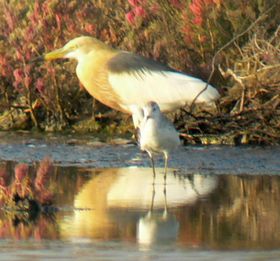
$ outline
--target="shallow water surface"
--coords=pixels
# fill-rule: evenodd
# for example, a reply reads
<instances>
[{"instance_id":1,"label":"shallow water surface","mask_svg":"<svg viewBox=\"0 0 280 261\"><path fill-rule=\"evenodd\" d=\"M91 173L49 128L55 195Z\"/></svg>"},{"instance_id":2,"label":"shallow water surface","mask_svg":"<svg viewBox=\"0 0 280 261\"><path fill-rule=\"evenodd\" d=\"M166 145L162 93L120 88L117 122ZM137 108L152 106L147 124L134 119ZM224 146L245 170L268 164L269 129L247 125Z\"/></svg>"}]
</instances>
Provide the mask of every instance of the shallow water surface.
<instances>
[{"instance_id":1,"label":"shallow water surface","mask_svg":"<svg viewBox=\"0 0 280 261\"><path fill-rule=\"evenodd\" d=\"M154 181L148 158L133 145L76 144L72 141L62 142L35 138L30 139L0 140L0 168L5 169L11 182L16 164L27 161L32 178L38 167L38 163L44 156L49 155L54 159L54 168L51 175L49 188L54 194L54 200L57 211L30 217L25 213L0 210L0 258L14 260L75 260L79 258L85 260L280 260L280 181L279 148L262 148L196 147L182 148L172 156L165 185L163 177L163 159L157 158L156 177Z\"/></svg>"},{"instance_id":2,"label":"shallow water surface","mask_svg":"<svg viewBox=\"0 0 280 261\"><path fill-rule=\"evenodd\" d=\"M102 260L120 259L135 260L147 257L154 259L171 258L175 260L185 257L198 257L204 260L211 260L209 255L218 259L220 253L226 253L230 258L236 258L232 251L240 251L240 256L247 255L250 261L257 257L276 257L280 248L280 208L279 204L280 196L280 177L276 176L230 175L209 175L195 174L182 176L177 174L175 170L169 170L166 186L163 179L163 169L157 169L157 175L154 182L151 169L135 167L127 168L110 168L102 169L74 167L55 167L54 174L51 181L56 192L56 205L60 208L57 212L47 215L40 215L28 223L21 215L4 212L0 213L1 223L0 234L2 239L0 243L1 248L0 257L12 256L17 259L30 257L59 259L64 258L90 257ZM15 162L7 162L6 167L12 171Z\"/></svg>"}]
</instances>

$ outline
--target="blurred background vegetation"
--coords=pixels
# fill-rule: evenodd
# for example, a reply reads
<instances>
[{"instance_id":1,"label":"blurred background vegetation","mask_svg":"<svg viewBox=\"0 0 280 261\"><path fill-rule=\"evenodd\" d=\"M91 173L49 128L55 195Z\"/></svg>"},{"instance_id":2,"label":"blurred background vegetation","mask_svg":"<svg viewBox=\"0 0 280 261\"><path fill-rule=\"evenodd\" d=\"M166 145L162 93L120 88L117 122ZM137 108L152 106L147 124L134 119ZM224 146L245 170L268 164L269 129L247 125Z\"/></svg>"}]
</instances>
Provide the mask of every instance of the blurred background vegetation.
<instances>
[{"instance_id":1,"label":"blurred background vegetation","mask_svg":"<svg viewBox=\"0 0 280 261\"><path fill-rule=\"evenodd\" d=\"M238 144L242 143L267 144L280 144L280 76L279 72L280 52L280 2L276 0L252 0L248 1L210 0L73 0L32 0L0 0L0 130L18 129L54 131L66 130L85 131L118 135L130 133L133 129L127 116L111 111L92 99L79 83L75 73L75 63L65 61L39 64L31 63L32 59L55 48L61 47L69 40L81 35L88 35L96 37L117 48L131 51L155 59L194 76L207 80L212 71L212 62L214 65L214 72L210 82L219 89L222 96L218 110L212 111L197 107L191 111L188 107L172 116L177 128L182 132L185 143L216 143ZM231 40L231 44L225 48L220 49Z\"/></svg>"}]
</instances>

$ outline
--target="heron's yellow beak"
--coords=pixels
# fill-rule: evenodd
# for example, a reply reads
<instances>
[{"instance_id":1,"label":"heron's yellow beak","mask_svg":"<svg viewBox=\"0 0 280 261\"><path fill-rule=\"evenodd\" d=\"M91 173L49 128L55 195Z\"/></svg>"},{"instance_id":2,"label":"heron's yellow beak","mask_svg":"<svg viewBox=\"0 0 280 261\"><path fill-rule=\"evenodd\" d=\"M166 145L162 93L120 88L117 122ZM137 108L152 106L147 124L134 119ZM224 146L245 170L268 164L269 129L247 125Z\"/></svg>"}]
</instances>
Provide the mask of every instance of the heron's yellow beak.
<instances>
[{"instance_id":1,"label":"heron's yellow beak","mask_svg":"<svg viewBox=\"0 0 280 261\"><path fill-rule=\"evenodd\" d=\"M53 51L43 55L43 59L47 61L49 60L53 60L57 59L64 58L67 53L69 53L63 48L59 48L61 49L57 49Z\"/></svg>"}]
</instances>

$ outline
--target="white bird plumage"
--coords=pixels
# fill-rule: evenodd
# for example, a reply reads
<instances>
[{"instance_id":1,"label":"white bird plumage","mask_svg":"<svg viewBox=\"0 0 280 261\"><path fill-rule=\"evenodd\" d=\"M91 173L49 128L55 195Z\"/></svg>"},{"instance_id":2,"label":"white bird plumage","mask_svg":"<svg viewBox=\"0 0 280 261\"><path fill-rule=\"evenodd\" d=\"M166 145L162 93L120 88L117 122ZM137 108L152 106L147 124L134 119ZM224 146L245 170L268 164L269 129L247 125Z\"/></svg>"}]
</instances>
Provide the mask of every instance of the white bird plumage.
<instances>
[{"instance_id":1,"label":"white bird plumage","mask_svg":"<svg viewBox=\"0 0 280 261\"><path fill-rule=\"evenodd\" d=\"M148 153L152 163L154 177L155 176L154 159L153 157L155 153L163 153L165 160L164 176L164 180L166 181L166 177L168 160L170 152L176 148L180 143L179 135L172 123L162 114L159 107L157 103L152 101L147 103L142 109L143 111L143 118L140 124L139 129L139 140L140 148Z\"/></svg>"},{"instance_id":2,"label":"white bird plumage","mask_svg":"<svg viewBox=\"0 0 280 261\"><path fill-rule=\"evenodd\" d=\"M143 105L150 101L155 101L159 106L161 111L165 112L169 112L192 103L198 95L196 102L201 103L214 103L219 97L218 91L209 84L205 90L206 83L199 79L182 73L171 71L144 71L137 72L137 74L125 73L110 73L109 77L109 81L114 90L118 94L122 101L121 107L126 110L130 110L130 105L133 104Z\"/></svg>"}]
</instances>

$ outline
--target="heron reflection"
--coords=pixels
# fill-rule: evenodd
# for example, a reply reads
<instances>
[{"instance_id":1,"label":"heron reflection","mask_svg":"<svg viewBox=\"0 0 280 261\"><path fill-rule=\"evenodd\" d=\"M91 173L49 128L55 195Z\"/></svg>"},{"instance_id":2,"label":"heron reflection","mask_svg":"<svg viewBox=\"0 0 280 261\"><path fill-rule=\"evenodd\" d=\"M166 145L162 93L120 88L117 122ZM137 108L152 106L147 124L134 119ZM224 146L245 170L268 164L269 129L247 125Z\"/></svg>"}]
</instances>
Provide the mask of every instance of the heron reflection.
<instances>
[{"instance_id":1,"label":"heron reflection","mask_svg":"<svg viewBox=\"0 0 280 261\"><path fill-rule=\"evenodd\" d=\"M136 241L140 243L151 244L159 240L176 240L176 236L180 225L172 211L173 208L181 207L195 203L201 197L205 196L214 190L217 185L217 177L213 176L192 175L191 178L168 173L165 186L163 171L159 171L154 184L150 168L131 168L126 168L95 170L92 170L93 174L92 178L84 185L75 197L74 204L75 210L62 220L60 225L62 237L69 239L81 238L102 239L122 239L130 241Z\"/></svg>"}]
</instances>

